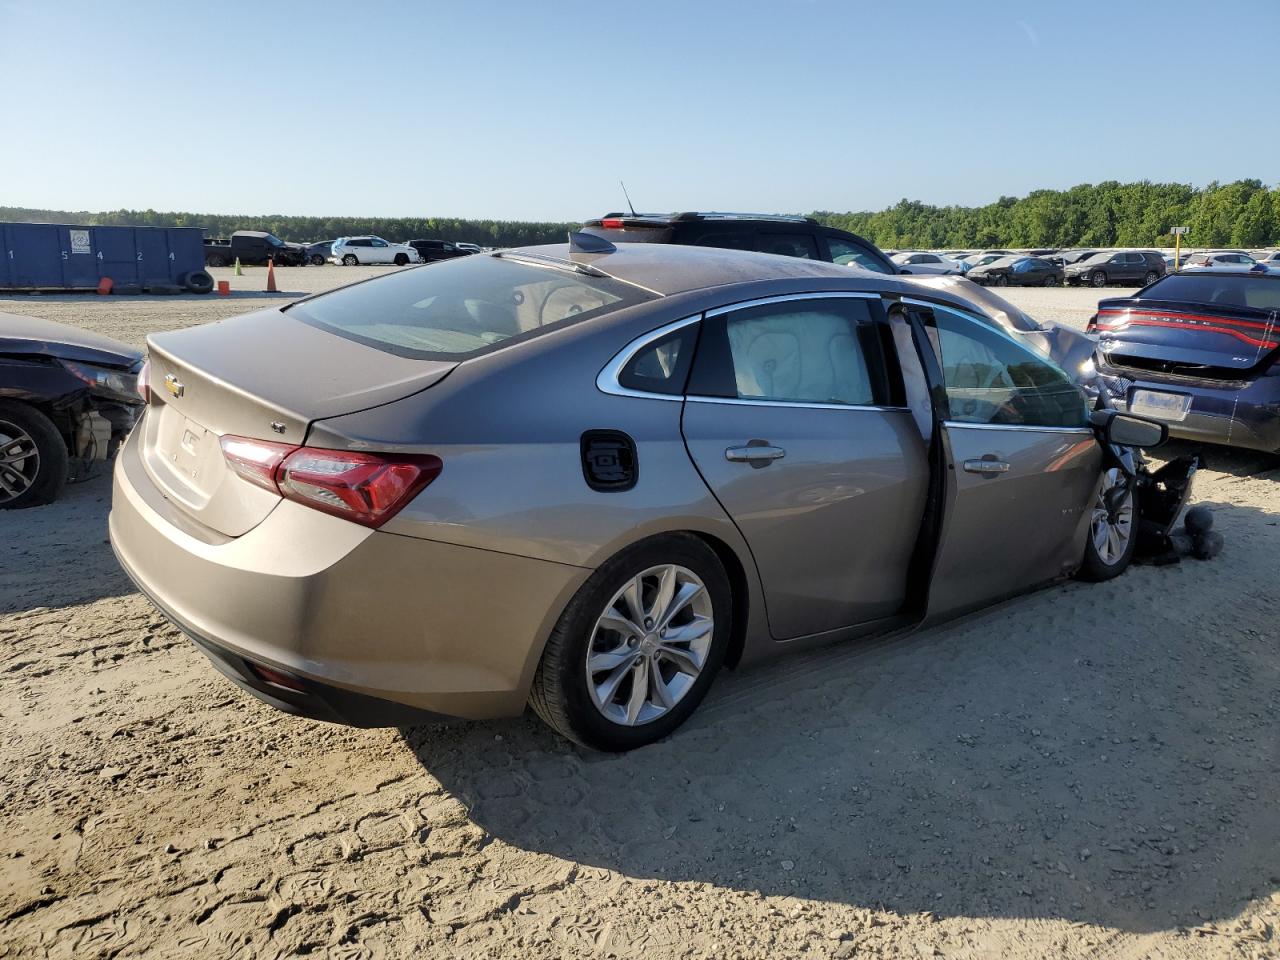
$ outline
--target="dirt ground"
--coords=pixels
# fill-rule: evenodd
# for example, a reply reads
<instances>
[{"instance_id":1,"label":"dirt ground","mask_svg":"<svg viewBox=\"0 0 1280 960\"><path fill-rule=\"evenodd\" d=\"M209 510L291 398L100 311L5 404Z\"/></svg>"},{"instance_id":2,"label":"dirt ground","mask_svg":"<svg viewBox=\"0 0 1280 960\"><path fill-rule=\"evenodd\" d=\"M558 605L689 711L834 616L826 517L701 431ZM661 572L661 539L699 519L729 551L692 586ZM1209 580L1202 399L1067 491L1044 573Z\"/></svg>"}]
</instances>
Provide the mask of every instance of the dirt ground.
<instances>
[{"instance_id":1,"label":"dirt ground","mask_svg":"<svg viewBox=\"0 0 1280 960\"><path fill-rule=\"evenodd\" d=\"M1227 550L1213 562L1136 568L1108 585L1062 584L908 638L849 644L721 676L689 726L668 741L624 757L586 753L558 740L533 719L361 732L283 716L234 689L130 586L106 544L107 477L76 486L55 506L0 514L0 957L521 957L683 957L1234 958L1280 957L1280 671L1275 563L1280 553L1280 463L1258 455L1213 451L1195 498L1214 507ZM247 293L230 298L24 297L0 302L0 311L48 316L141 344L146 331L205 322L276 301ZM1092 290L1026 290L1011 295L1036 315L1083 325L1097 298ZM278 270L282 290L315 290L379 268ZM261 270L236 279L246 290L261 287Z\"/></svg>"}]
</instances>

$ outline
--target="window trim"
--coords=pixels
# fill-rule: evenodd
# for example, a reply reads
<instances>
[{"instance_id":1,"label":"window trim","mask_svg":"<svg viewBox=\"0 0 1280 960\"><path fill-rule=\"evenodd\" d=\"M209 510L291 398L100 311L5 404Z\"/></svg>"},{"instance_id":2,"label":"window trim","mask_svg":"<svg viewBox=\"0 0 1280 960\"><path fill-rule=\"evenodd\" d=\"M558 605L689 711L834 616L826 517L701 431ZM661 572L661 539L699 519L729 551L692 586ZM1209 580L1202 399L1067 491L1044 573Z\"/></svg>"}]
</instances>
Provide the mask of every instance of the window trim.
<instances>
[{"instance_id":1,"label":"window trim","mask_svg":"<svg viewBox=\"0 0 1280 960\"><path fill-rule=\"evenodd\" d=\"M868 410L895 412L910 411L909 405L862 405L717 397L694 394L662 394L636 390L622 386L618 379L622 370L637 354L656 341L680 329L716 316L765 305L817 299L849 299L884 300L884 294L877 292L851 291L828 291L778 295L739 302L714 308L672 322L643 334L630 341L601 369L596 379L596 387L602 393L613 396L679 402L711 403L809 409Z\"/></svg>"}]
</instances>

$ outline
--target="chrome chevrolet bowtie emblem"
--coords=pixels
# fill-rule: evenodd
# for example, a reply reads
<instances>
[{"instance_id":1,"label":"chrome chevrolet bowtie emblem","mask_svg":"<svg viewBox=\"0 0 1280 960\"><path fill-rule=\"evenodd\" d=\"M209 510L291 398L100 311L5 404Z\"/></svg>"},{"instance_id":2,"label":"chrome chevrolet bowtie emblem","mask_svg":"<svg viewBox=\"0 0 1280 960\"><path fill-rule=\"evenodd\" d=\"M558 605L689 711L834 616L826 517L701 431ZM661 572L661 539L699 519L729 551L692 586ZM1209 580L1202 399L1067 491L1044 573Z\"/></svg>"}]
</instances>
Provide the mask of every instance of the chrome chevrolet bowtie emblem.
<instances>
[{"instance_id":1,"label":"chrome chevrolet bowtie emblem","mask_svg":"<svg viewBox=\"0 0 1280 960\"><path fill-rule=\"evenodd\" d=\"M184 384L180 381L172 374L167 374L164 379L165 388L169 394L176 398L182 397L185 389Z\"/></svg>"}]
</instances>

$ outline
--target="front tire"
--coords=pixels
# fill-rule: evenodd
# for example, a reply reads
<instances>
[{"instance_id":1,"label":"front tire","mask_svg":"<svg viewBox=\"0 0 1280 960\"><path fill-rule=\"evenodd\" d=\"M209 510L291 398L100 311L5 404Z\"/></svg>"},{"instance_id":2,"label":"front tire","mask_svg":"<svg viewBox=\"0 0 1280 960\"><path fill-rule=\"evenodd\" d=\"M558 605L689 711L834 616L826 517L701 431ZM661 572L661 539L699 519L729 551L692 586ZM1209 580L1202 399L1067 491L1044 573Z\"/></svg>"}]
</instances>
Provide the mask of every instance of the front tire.
<instances>
[{"instance_id":1,"label":"front tire","mask_svg":"<svg viewBox=\"0 0 1280 960\"><path fill-rule=\"evenodd\" d=\"M1061 285L1060 281L1056 277L1050 276L1045 279L1043 286L1048 287L1057 287Z\"/></svg>"},{"instance_id":2,"label":"front tire","mask_svg":"<svg viewBox=\"0 0 1280 960\"><path fill-rule=\"evenodd\" d=\"M1145 275L1143 281L1144 287L1155 283L1161 276L1155 271L1148 271Z\"/></svg>"},{"instance_id":3,"label":"front tire","mask_svg":"<svg viewBox=\"0 0 1280 960\"><path fill-rule=\"evenodd\" d=\"M315 266L322 266L326 263L325 257L319 254L313 254L310 259L311 264Z\"/></svg>"},{"instance_id":4,"label":"front tire","mask_svg":"<svg viewBox=\"0 0 1280 960\"><path fill-rule=\"evenodd\" d=\"M0 509L17 509L51 503L61 494L67 480L69 466L67 449L61 435L51 420L40 411L21 403L0 400Z\"/></svg>"},{"instance_id":5,"label":"front tire","mask_svg":"<svg viewBox=\"0 0 1280 960\"><path fill-rule=\"evenodd\" d=\"M1089 533L1085 548L1084 560L1077 574L1079 579L1091 582L1099 582L1115 578L1125 571L1132 561L1136 549L1139 528L1136 491L1131 485L1119 502L1112 503L1112 493L1125 479L1121 469L1113 467L1105 471L1100 489L1093 505Z\"/></svg>"},{"instance_id":6,"label":"front tire","mask_svg":"<svg viewBox=\"0 0 1280 960\"><path fill-rule=\"evenodd\" d=\"M602 565L573 596L548 640L531 689L530 703L541 718L558 733L587 747L609 751L623 751L646 745L669 735L690 716L702 700L724 660L729 641L733 606L729 579L716 553L691 533L657 536L628 548Z\"/></svg>"},{"instance_id":7,"label":"front tire","mask_svg":"<svg viewBox=\"0 0 1280 960\"><path fill-rule=\"evenodd\" d=\"M1105 286L1107 282L1107 277L1105 273L1101 271L1094 271L1089 276L1089 281L1090 285L1096 288L1101 288Z\"/></svg>"},{"instance_id":8,"label":"front tire","mask_svg":"<svg viewBox=\"0 0 1280 960\"><path fill-rule=\"evenodd\" d=\"M995 285L1003 287L1009 285L1009 279L1007 274L998 274L995 279Z\"/></svg>"},{"instance_id":9,"label":"front tire","mask_svg":"<svg viewBox=\"0 0 1280 960\"><path fill-rule=\"evenodd\" d=\"M408 264L409 260L407 255L399 252L394 258L394 265L402 267Z\"/></svg>"},{"instance_id":10,"label":"front tire","mask_svg":"<svg viewBox=\"0 0 1280 960\"><path fill-rule=\"evenodd\" d=\"M359 262L357 257L353 254L347 254L342 257L342 263L347 266L353 266L358 265Z\"/></svg>"}]
</instances>

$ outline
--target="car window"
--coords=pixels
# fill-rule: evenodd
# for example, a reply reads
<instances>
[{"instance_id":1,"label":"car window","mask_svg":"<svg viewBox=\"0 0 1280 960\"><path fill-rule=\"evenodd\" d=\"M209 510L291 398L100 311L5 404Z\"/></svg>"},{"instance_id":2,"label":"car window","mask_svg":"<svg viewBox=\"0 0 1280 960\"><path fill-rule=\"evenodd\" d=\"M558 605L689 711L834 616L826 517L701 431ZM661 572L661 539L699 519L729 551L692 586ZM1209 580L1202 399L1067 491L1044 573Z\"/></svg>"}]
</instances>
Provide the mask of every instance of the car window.
<instances>
[{"instance_id":1,"label":"car window","mask_svg":"<svg viewBox=\"0 0 1280 960\"><path fill-rule=\"evenodd\" d=\"M1248 307L1266 311L1280 310L1280 280L1264 275L1254 276L1227 273L1211 274L1169 274L1143 291L1142 298L1168 301Z\"/></svg>"},{"instance_id":2,"label":"car window","mask_svg":"<svg viewBox=\"0 0 1280 960\"><path fill-rule=\"evenodd\" d=\"M653 296L618 280L563 271L504 257L484 256L447 259L427 270L409 270L324 293L288 307L290 315L335 334L401 356L425 359L461 359L540 335L558 327L647 300Z\"/></svg>"},{"instance_id":3,"label":"car window","mask_svg":"<svg viewBox=\"0 0 1280 960\"><path fill-rule=\"evenodd\" d=\"M948 407L946 419L962 423L1056 427L1079 427L1087 425L1087 412L1083 394L1067 374L988 325L960 313L939 307L925 313L925 321L941 366Z\"/></svg>"},{"instance_id":4,"label":"car window","mask_svg":"<svg viewBox=\"0 0 1280 960\"><path fill-rule=\"evenodd\" d=\"M757 239L757 249L761 252L806 259L819 259L816 242L813 236L805 234L770 233L772 234L760 234Z\"/></svg>"},{"instance_id":5,"label":"car window","mask_svg":"<svg viewBox=\"0 0 1280 960\"><path fill-rule=\"evenodd\" d=\"M868 250L838 236L826 235L827 243L832 262L842 265L859 267L881 273L886 272L886 266L881 259L875 256Z\"/></svg>"},{"instance_id":6,"label":"car window","mask_svg":"<svg viewBox=\"0 0 1280 960\"><path fill-rule=\"evenodd\" d=\"M618 383L624 388L651 393L678 395L683 393L697 334L697 324L689 324L665 336L637 352L623 367L618 376Z\"/></svg>"},{"instance_id":7,"label":"car window","mask_svg":"<svg viewBox=\"0 0 1280 960\"><path fill-rule=\"evenodd\" d=\"M385 241L377 238L375 238L370 241L370 245L374 247L387 247L389 244Z\"/></svg>"},{"instance_id":8,"label":"car window","mask_svg":"<svg viewBox=\"0 0 1280 960\"><path fill-rule=\"evenodd\" d=\"M829 299L801 299L750 307L706 320L688 392L696 395L765 401L849 405L868 405L884 402L888 394L878 332L865 298L833 298Z\"/></svg>"},{"instance_id":9,"label":"car window","mask_svg":"<svg viewBox=\"0 0 1280 960\"><path fill-rule=\"evenodd\" d=\"M745 250L756 250L752 233L745 231L736 232L723 232L706 234L696 240L694 245L728 249Z\"/></svg>"}]
</instances>

